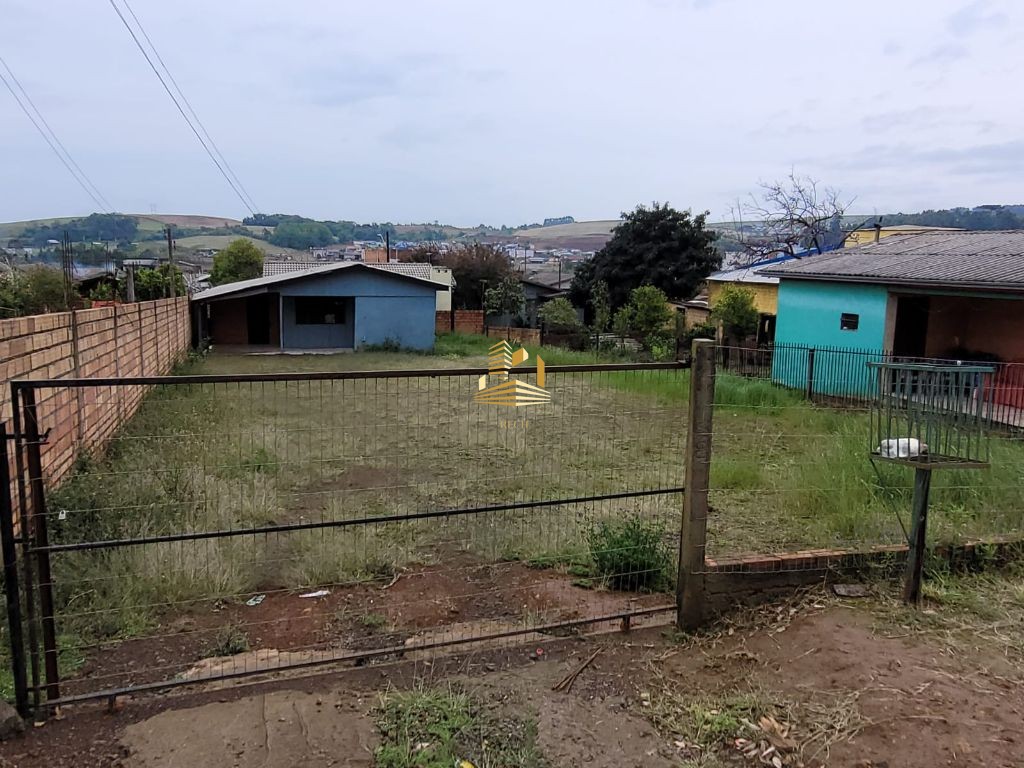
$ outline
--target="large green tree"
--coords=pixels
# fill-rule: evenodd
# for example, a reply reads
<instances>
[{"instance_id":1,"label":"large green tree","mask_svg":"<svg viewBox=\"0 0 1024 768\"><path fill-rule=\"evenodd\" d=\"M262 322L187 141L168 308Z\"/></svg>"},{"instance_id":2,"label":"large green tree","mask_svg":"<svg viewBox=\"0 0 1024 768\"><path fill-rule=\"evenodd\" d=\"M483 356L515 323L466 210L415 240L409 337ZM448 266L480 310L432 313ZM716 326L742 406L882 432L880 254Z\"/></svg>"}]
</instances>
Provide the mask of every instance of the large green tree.
<instances>
[{"instance_id":1,"label":"large green tree","mask_svg":"<svg viewBox=\"0 0 1024 768\"><path fill-rule=\"evenodd\" d=\"M693 296L704 279L721 265L721 257L714 246L716 233L706 228L706 212L694 216L688 211L679 211L666 204L654 203L651 207L639 206L632 212L622 214L622 221L615 229L609 242L588 262L576 270L571 289L571 297L578 306L588 304L595 282L603 280L608 286L612 308L626 305L633 289L646 284L660 288L670 299L687 299Z\"/></svg>"},{"instance_id":2,"label":"large green tree","mask_svg":"<svg viewBox=\"0 0 1024 768\"><path fill-rule=\"evenodd\" d=\"M441 263L451 269L455 285L453 293L453 307L459 309L482 309L485 289L497 285L504 279L513 274L506 254L501 249L483 244L475 243L463 248L458 248L444 254Z\"/></svg>"},{"instance_id":3,"label":"large green tree","mask_svg":"<svg viewBox=\"0 0 1024 768\"><path fill-rule=\"evenodd\" d=\"M254 278L262 276L264 256L258 247L249 240L242 238L238 238L230 243L227 248L215 255L210 280L212 285L216 285Z\"/></svg>"}]
</instances>

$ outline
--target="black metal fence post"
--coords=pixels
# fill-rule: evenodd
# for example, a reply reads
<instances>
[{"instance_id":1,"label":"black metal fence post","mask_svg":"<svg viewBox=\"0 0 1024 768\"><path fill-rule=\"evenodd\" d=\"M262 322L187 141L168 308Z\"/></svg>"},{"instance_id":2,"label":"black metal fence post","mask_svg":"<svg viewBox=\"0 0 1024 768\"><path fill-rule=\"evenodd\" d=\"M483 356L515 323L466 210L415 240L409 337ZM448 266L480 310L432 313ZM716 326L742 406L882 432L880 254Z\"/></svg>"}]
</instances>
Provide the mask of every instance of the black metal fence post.
<instances>
[{"instance_id":1,"label":"black metal fence post","mask_svg":"<svg viewBox=\"0 0 1024 768\"><path fill-rule=\"evenodd\" d=\"M22 564L24 579L25 613L28 635L32 699L32 708L37 714L40 710L40 678L37 624L35 606L36 593L34 585L33 560L28 551L31 544L31 532L32 522L28 512L29 506L25 480L25 466L24 435L22 421L21 396L19 387L12 383L11 388L11 399L15 440L15 464L18 505L18 513L21 521L20 540L22 547Z\"/></svg>"},{"instance_id":2,"label":"black metal fence post","mask_svg":"<svg viewBox=\"0 0 1024 768\"><path fill-rule=\"evenodd\" d=\"M8 439L6 424L0 424L0 540L2 544L3 568L9 631L10 660L14 687L16 709L23 718L29 717L28 689L21 608L21 594L19 581L14 523L14 511L11 495L11 480L9 464Z\"/></svg>"},{"instance_id":3,"label":"black metal fence post","mask_svg":"<svg viewBox=\"0 0 1024 768\"><path fill-rule=\"evenodd\" d=\"M814 389L815 354L815 349L811 347L808 351L807 362L807 372L806 395L807 399L809 400L813 399Z\"/></svg>"},{"instance_id":4,"label":"black metal fence post","mask_svg":"<svg viewBox=\"0 0 1024 768\"><path fill-rule=\"evenodd\" d=\"M54 609L53 586L50 558L44 481L41 458L41 437L39 428L35 389L27 388L22 392L27 466L31 496L31 517L39 583L40 614L42 629L47 700L59 699L59 672Z\"/></svg>"}]
</instances>

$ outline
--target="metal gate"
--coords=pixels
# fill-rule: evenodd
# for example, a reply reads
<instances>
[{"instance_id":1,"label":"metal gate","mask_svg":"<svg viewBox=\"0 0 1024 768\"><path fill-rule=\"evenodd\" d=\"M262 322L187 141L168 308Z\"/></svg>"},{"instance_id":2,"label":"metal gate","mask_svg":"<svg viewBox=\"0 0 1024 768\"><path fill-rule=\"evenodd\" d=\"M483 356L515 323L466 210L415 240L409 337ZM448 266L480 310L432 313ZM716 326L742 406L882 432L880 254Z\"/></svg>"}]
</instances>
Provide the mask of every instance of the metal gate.
<instances>
[{"instance_id":1,"label":"metal gate","mask_svg":"<svg viewBox=\"0 0 1024 768\"><path fill-rule=\"evenodd\" d=\"M485 368L19 381L12 384L14 422L0 438L0 491L12 668L19 709L328 664L359 664L418 656L438 647L464 645L479 649L536 641L588 627L618 628L677 610L673 590L681 518L689 377L683 362L516 368L512 376Z\"/></svg>"}]
</instances>

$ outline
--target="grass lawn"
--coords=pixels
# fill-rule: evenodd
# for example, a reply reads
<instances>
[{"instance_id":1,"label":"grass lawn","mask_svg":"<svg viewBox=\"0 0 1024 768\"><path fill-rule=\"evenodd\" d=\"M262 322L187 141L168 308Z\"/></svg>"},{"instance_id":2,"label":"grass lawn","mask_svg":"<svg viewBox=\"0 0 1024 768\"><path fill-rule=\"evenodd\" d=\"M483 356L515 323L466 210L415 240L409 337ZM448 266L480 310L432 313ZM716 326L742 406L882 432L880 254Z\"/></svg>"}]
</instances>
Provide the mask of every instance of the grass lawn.
<instances>
[{"instance_id":1,"label":"grass lawn","mask_svg":"<svg viewBox=\"0 0 1024 768\"><path fill-rule=\"evenodd\" d=\"M445 368L483 366L488 339L445 338L434 355L380 352L316 356L228 356L214 353L181 369L190 373L243 373L437 368L437 377L166 386L152 391L133 420L100 457L81 459L78 472L50 495L52 541L64 542L386 517L416 512L669 488L682 485L685 370L555 374L547 382L553 400L524 413L473 403L478 377L444 375ZM659 551L647 559L664 568L678 518L678 493L424 519L58 554L55 558L62 631L96 642L145 634L164 615L223 600L236 601L254 592L348 585L376 579L385 582L411 565L521 561L537 566L586 560L591 530L601 521L637 517ZM548 364L594 361L587 354L542 350ZM113 406L114 393L96 391Z\"/></svg>"}]
</instances>

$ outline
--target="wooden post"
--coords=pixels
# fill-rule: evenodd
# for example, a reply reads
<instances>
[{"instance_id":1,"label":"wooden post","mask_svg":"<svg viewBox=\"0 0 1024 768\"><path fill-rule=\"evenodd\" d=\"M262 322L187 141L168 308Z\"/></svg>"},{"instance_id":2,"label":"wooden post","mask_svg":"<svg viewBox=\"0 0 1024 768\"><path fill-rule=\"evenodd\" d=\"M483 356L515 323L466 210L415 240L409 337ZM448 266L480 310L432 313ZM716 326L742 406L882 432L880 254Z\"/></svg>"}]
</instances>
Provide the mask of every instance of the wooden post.
<instances>
[{"instance_id":1,"label":"wooden post","mask_svg":"<svg viewBox=\"0 0 1024 768\"><path fill-rule=\"evenodd\" d=\"M919 467L915 471L912 517L912 524L907 563L906 564L903 598L905 603L917 605L920 603L924 553L926 546L926 534L931 476L931 469Z\"/></svg>"},{"instance_id":2,"label":"wooden post","mask_svg":"<svg viewBox=\"0 0 1024 768\"><path fill-rule=\"evenodd\" d=\"M709 478L712 447L712 423L715 382L715 344L713 340L697 339L693 343L685 464L685 486L677 581L677 625L684 630L694 630L700 627L703 619L705 576L705 560Z\"/></svg>"}]
</instances>

